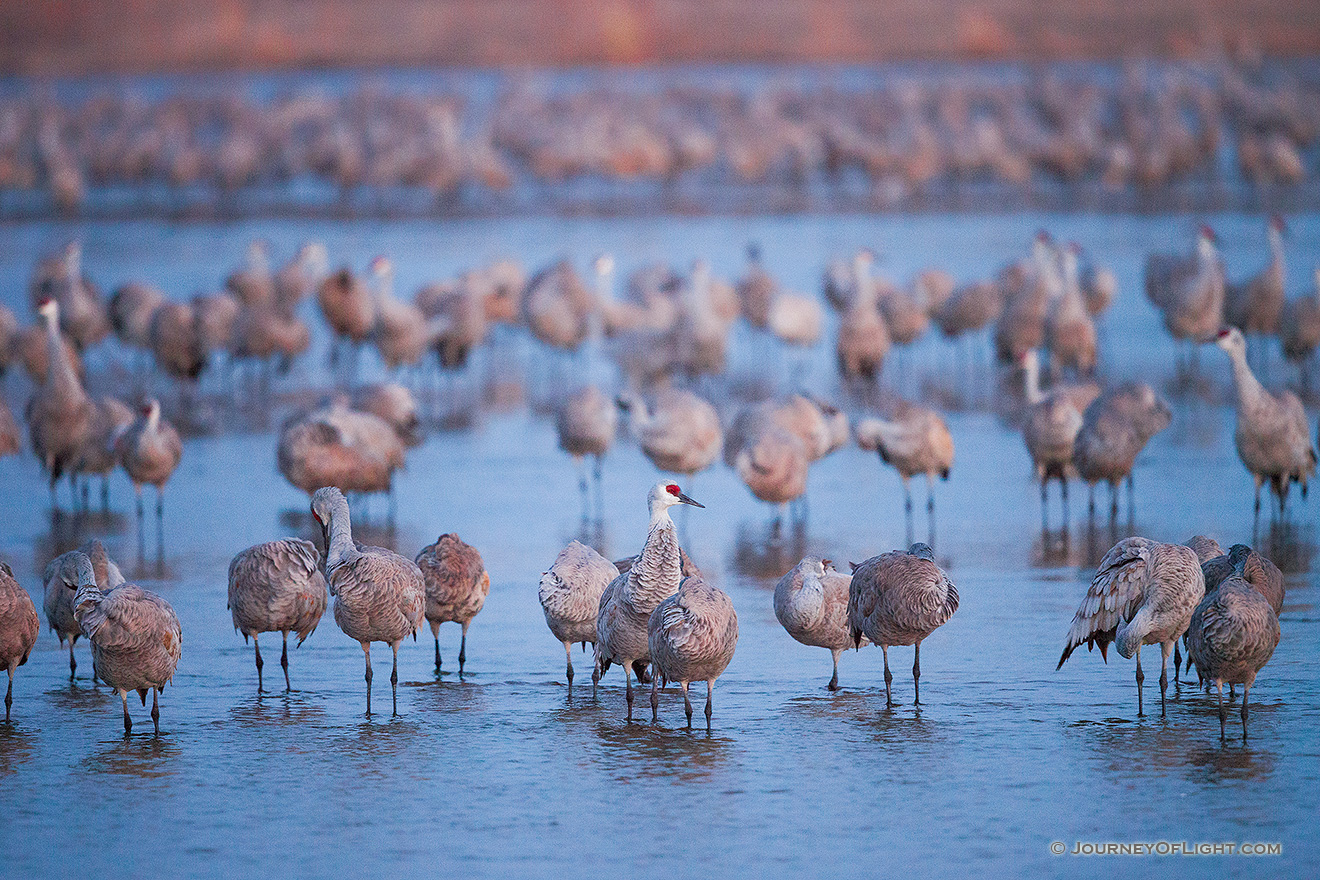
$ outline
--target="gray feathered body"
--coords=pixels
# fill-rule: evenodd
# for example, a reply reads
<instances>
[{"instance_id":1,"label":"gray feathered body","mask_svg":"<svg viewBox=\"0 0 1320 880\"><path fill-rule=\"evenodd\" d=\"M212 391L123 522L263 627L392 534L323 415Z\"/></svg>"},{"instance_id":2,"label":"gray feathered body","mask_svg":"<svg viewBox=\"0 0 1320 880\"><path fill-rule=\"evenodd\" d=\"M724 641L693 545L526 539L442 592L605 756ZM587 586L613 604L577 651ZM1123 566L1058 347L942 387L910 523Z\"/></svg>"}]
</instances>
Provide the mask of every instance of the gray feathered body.
<instances>
[{"instance_id":1,"label":"gray feathered body","mask_svg":"<svg viewBox=\"0 0 1320 880\"><path fill-rule=\"evenodd\" d=\"M586 642L595 643L597 637L596 624L602 596L609 585L619 574L616 566L592 548L575 540L562 550L550 568L541 578L538 595L547 624L557 639L563 643Z\"/></svg>"},{"instance_id":2,"label":"gray feathered body","mask_svg":"<svg viewBox=\"0 0 1320 880\"><path fill-rule=\"evenodd\" d=\"M326 580L320 568L320 557L315 545L305 540L288 538L255 545L237 554L229 565L228 603L235 629L246 637L264 632L296 632L300 644L315 630L328 604Z\"/></svg>"},{"instance_id":3,"label":"gray feathered body","mask_svg":"<svg viewBox=\"0 0 1320 880\"><path fill-rule=\"evenodd\" d=\"M39 620L35 606L29 594L16 581L8 565L0 561L0 667L11 671L16 667L25 664L37 639L39 630Z\"/></svg>"},{"instance_id":4,"label":"gray feathered body","mask_svg":"<svg viewBox=\"0 0 1320 880\"><path fill-rule=\"evenodd\" d=\"M1241 578L1233 577L1224 581L1217 590L1206 596L1196 607L1190 621L1188 645L1190 654L1197 668L1206 678L1223 683L1251 685L1257 674L1270 658L1280 639L1280 623L1266 598Z\"/></svg>"},{"instance_id":5,"label":"gray feathered body","mask_svg":"<svg viewBox=\"0 0 1320 880\"><path fill-rule=\"evenodd\" d=\"M947 425L938 412L903 400L896 409L891 419L868 418L858 421L854 429L859 447L878 452L883 460L895 468L904 480L918 474L947 479L954 460L954 443Z\"/></svg>"},{"instance_id":6,"label":"gray feathered body","mask_svg":"<svg viewBox=\"0 0 1320 880\"><path fill-rule=\"evenodd\" d=\"M111 559L99 540L90 540L77 550L65 553L51 561L44 570L43 579L44 585L43 608L49 626L62 644L67 640L73 643L83 632L75 617L75 598L78 587L77 554L85 554L91 561L97 586L105 594L126 582L117 564Z\"/></svg>"},{"instance_id":7,"label":"gray feathered body","mask_svg":"<svg viewBox=\"0 0 1320 880\"><path fill-rule=\"evenodd\" d=\"M803 644L839 651L855 647L848 623L848 608L851 577L823 564L819 557L807 556L779 580L774 592L774 608L777 620L793 638Z\"/></svg>"},{"instance_id":8,"label":"gray feathered body","mask_svg":"<svg viewBox=\"0 0 1320 880\"><path fill-rule=\"evenodd\" d=\"M1205 593L1204 576L1196 551L1183 545L1161 543L1142 537L1132 537L1119 542L1103 558L1086 596L1074 616L1058 667L1062 665L1076 647L1086 643L1089 649L1098 646L1107 661L1107 646L1115 641L1122 657L1131 658L1142 644L1171 643L1186 630L1194 609Z\"/></svg>"},{"instance_id":9,"label":"gray feathered body","mask_svg":"<svg viewBox=\"0 0 1320 880\"><path fill-rule=\"evenodd\" d=\"M648 642L650 655L656 671L670 682L713 681L723 673L733 656L738 636L737 616L730 599L724 592L707 584L699 576L683 579L676 594L663 600L650 615L648 623Z\"/></svg>"},{"instance_id":10,"label":"gray feathered body","mask_svg":"<svg viewBox=\"0 0 1320 880\"><path fill-rule=\"evenodd\" d=\"M1080 477L1090 485L1104 480L1116 486L1131 472L1137 456L1151 437L1168 427L1171 421L1171 411L1150 386L1142 383L1125 383L1102 394L1085 411L1081 428L1076 436L1073 461Z\"/></svg>"},{"instance_id":11,"label":"gray feathered body","mask_svg":"<svg viewBox=\"0 0 1320 880\"><path fill-rule=\"evenodd\" d=\"M626 573L619 574L611 583L602 596L596 624L596 648L604 669L604 663L617 663L627 666L638 660L650 660L648 624L652 613L662 601L678 591L681 563L678 541L672 519L666 514L652 523L643 550Z\"/></svg>"},{"instance_id":12,"label":"gray feathered body","mask_svg":"<svg viewBox=\"0 0 1320 880\"><path fill-rule=\"evenodd\" d=\"M482 608L490 589L490 579L480 554L475 548L462 541L456 534L443 534L434 543L422 549L414 559L424 578L426 600L425 615L434 630L443 622L455 621L467 625Z\"/></svg>"},{"instance_id":13,"label":"gray feathered body","mask_svg":"<svg viewBox=\"0 0 1320 880\"><path fill-rule=\"evenodd\" d=\"M849 632L854 645L860 645L863 636L883 647L915 645L952 617L959 605L959 592L942 570L931 560L902 551L895 551L872 557L854 568L849 594L848 611Z\"/></svg>"},{"instance_id":14,"label":"gray feathered body","mask_svg":"<svg viewBox=\"0 0 1320 880\"><path fill-rule=\"evenodd\" d=\"M617 432L618 412L614 402L595 385L588 385L570 395L558 412L556 424L560 448L576 457L588 455L602 456L607 452Z\"/></svg>"},{"instance_id":15,"label":"gray feathered body","mask_svg":"<svg viewBox=\"0 0 1320 880\"><path fill-rule=\"evenodd\" d=\"M328 572L327 583L334 600L334 619L346 635L362 643L377 641L396 645L417 631L423 622L426 603L425 587L421 571L415 563L384 548L364 546L353 550L343 562Z\"/></svg>"},{"instance_id":16,"label":"gray feathered body","mask_svg":"<svg viewBox=\"0 0 1320 880\"><path fill-rule=\"evenodd\" d=\"M159 488L167 482L181 460L183 450L179 435L172 425L160 418L157 403L152 415L140 416L117 439L115 449L121 463L134 485L150 484Z\"/></svg>"},{"instance_id":17,"label":"gray feathered body","mask_svg":"<svg viewBox=\"0 0 1320 880\"><path fill-rule=\"evenodd\" d=\"M93 584L81 586L75 597L75 615L84 635L91 641L95 671L100 678L120 692L163 687L172 680L181 656L181 628L174 610L166 600L133 584L124 584L104 594Z\"/></svg>"}]
</instances>

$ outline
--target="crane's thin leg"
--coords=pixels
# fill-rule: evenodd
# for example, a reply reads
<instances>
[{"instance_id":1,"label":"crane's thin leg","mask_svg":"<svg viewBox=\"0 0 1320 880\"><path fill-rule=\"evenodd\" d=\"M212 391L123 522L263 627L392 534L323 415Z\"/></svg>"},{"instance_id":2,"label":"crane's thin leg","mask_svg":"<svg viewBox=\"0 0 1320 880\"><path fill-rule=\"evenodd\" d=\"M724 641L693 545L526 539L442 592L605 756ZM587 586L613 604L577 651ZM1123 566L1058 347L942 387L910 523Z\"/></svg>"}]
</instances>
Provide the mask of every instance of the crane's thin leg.
<instances>
[{"instance_id":1,"label":"crane's thin leg","mask_svg":"<svg viewBox=\"0 0 1320 880\"><path fill-rule=\"evenodd\" d=\"M435 669L438 674L441 670L441 655L438 637L438 626L433 628L433 634L435 642Z\"/></svg>"},{"instance_id":2,"label":"crane's thin leg","mask_svg":"<svg viewBox=\"0 0 1320 880\"><path fill-rule=\"evenodd\" d=\"M601 455L595 455L593 467L594 475L594 479L596 490L596 515L598 519L603 519L603 463Z\"/></svg>"},{"instance_id":3,"label":"crane's thin leg","mask_svg":"<svg viewBox=\"0 0 1320 880\"><path fill-rule=\"evenodd\" d=\"M459 671L461 677L463 673L466 656L465 651L466 633L471 621L467 621L462 624L462 633L460 646L459 659L460 667Z\"/></svg>"},{"instance_id":4,"label":"crane's thin leg","mask_svg":"<svg viewBox=\"0 0 1320 880\"><path fill-rule=\"evenodd\" d=\"M705 708L705 713L707 724L707 730L710 731L713 711L713 680L707 680L708 693Z\"/></svg>"},{"instance_id":5,"label":"crane's thin leg","mask_svg":"<svg viewBox=\"0 0 1320 880\"><path fill-rule=\"evenodd\" d=\"M838 679L838 662L841 651L837 649L832 649L833 663L833 675L827 686L830 691L835 691L839 690Z\"/></svg>"},{"instance_id":6,"label":"crane's thin leg","mask_svg":"<svg viewBox=\"0 0 1320 880\"><path fill-rule=\"evenodd\" d=\"M1048 527L1047 500L1048 494L1047 490L1048 482L1047 478L1042 478L1040 482L1040 495L1042 532L1048 532Z\"/></svg>"},{"instance_id":7,"label":"crane's thin leg","mask_svg":"<svg viewBox=\"0 0 1320 880\"><path fill-rule=\"evenodd\" d=\"M1140 647L1139 645L1136 652L1136 680L1138 688L1139 708L1138 717L1144 717L1143 700L1143 689L1144 675L1139 657Z\"/></svg>"},{"instance_id":8,"label":"crane's thin leg","mask_svg":"<svg viewBox=\"0 0 1320 880\"><path fill-rule=\"evenodd\" d=\"M127 690L120 691L123 708L123 714L125 734L127 736L131 733L132 723L127 707Z\"/></svg>"},{"instance_id":9,"label":"crane's thin leg","mask_svg":"<svg viewBox=\"0 0 1320 880\"><path fill-rule=\"evenodd\" d=\"M159 717L158 698L159 688L152 688L153 703L150 715L153 721L154 731L157 736L159 735Z\"/></svg>"},{"instance_id":10,"label":"crane's thin leg","mask_svg":"<svg viewBox=\"0 0 1320 880\"><path fill-rule=\"evenodd\" d=\"M392 645L393 655L393 660L391 677L392 697L392 715L397 717L397 685L398 681L397 668L397 660L398 644Z\"/></svg>"},{"instance_id":11,"label":"crane's thin leg","mask_svg":"<svg viewBox=\"0 0 1320 880\"><path fill-rule=\"evenodd\" d=\"M69 656L70 676L70 680L74 679L77 664L74 652L74 643L71 638L69 645Z\"/></svg>"},{"instance_id":12,"label":"crane's thin leg","mask_svg":"<svg viewBox=\"0 0 1320 880\"><path fill-rule=\"evenodd\" d=\"M906 531L907 544L910 546L914 540L914 524L913 503L908 480L904 477L903 482L905 498L905 505Z\"/></svg>"},{"instance_id":13,"label":"crane's thin leg","mask_svg":"<svg viewBox=\"0 0 1320 880\"><path fill-rule=\"evenodd\" d=\"M1218 703L1219 717L1221 724L1221 742L1226 741L1226 709L1223 698L1223 685L1222 680L1217 680L1215 683L1217 687L1218 695Z\"/></svg>"},{"instance_id":14,"label":"crane's thin leg","mask_svg":"<svg viewBox=\"0 0 1320 880\"><path fill-rule=\"evenodd\" d=\"M592 693L593 701L597 696L598 684L601 677L601 663L599 650L595 651L594 665L592 675Z\"/></svg>"},{"instance_id":15,"label":"crane's thin leg","mask_svg":"<svg viewBox=\"0 0 1320 880\"><path fill-rule=\"evenodd\" d=\"M1060 479L1062 502L1063 524L1066 531L1069 520L1068 487L1068 483L1066 477Z\"/></svg>"},{"instance_id":16,"label":"crane's thin leg","mask_svg":"<svg viewBox=\"0 0 1320 880\"><path fill-rule=\"evenodd\" d=\"M366 715L370 718L371 712L371 695L373 674L370 657L370 644L364 642L362 645L364 651L365 661L365 678L367 689L367 708Z\"/></svg>"},{"instance_id":17,"label":"crane's thin leg","mask_svg":"<svg viewBox=\"0 0 1320 880\"><path fill-rule=\"evenodd\" d=\"M145 567L145 557L144 510L141 486L135 486L136 496L136 509L138 532L138 555L139 567Z\"/></svg>"},{"instance_id":18,"label":"crane's thin leg","mask_svg":"<svg viewBox=\"0 0 1320 880\"><path fill-rule=\"evenodd\" d=\"M659 676L652 676L652 684L650 697L653 719L653 723L658 721L658 702Z\"/></svg>"},{"instance_id":19,"label":"crane's thin leg","mask_svg":"<svg viewBox=\"0 0 1320 880\"><path fill-rule=\"evenodd\" d=\"M928 532L928 543L934 548L936 531L935 518L935 503L933 495L933 477L928 473L926 476L928 493L927 502Z\"/></svg>"},{"instance_id":20,"label":"crane's thin leg","mask_svg":"<svg viewBox=\"0 0 1320 880\"><path fill-rule=\"evenodd\" d=\"M1166 642L1161 645L1162 653L1162 665L1160 678L1161 702L1161 713L1162 717L1166 715L1166 694L1168 681L1167 670L1167 661L1171 652L1170 644Z\"/></svg>"},{"instance_id":21,"label":"crane's thin leg","mask_svg":"<svg viewBox=\"0 0 1320 880\"><path fill-rule=\"evenodd\" d=\"M919 654L920 642L918 641L915 647L913 672L914 682L914 690L915 694L914 705L920 705L919 694L919 679L920 675L919 660Z\"/></svg>"},{"instance_id":22,"label":"crane's thin leg","mask_svg":"<svg viewBox=\"0 0 1320 880\"><path fill-rule=\"evenodd\" d=\"M101 479L100 496L101 494L101 509L103 514L108 512L109 500L108 475L103 475Z\"/></svg>"},{"instance_id":23,"label":"crane's thin leg","mask_svg":"<svg viewBox=\"0 0 1320 880\"><path fill-rule=\"evenodd\" d=\"M693 710L689 693L689 685L686 681L680 683L684 695L685 713L687 725L690 729L692 720Z\"/></svg>"},{"instance_id":24,"label":"crane's thin leg","mask_svg":"<svg viewBox=\"0 0 1320 880\"><path fill-rule=\"evenodd\" d=\"M631 666L625 662L623 665L626 683L627 720L631 722L634 699L634 695L631 676L632 674Z\"/></svg>"},{"instance_id":25,"label":"crane's thin leg","mask_svg":"<svg viewBox=\"0 0 1320 880\"><path fill-rule=\"evenodd\" d=\"M1180 689L1181 664L1182 660L1178 640L1176 638L1174 642L1173 654L1175 662L1175 673L1174 680L1176 688Z\"/></svg>"},{"instance_id":26,"label":"crane's thin leg","mask_svg":"<svg viewBox=\"0 0 1320 880\"><path fill-rule=\"evenodd\" d=\"M1250 685L1249 683L1244 683L1244 693L1240 713L1243 729L1243 739L1245 743L1247 738L1248 716L1248 696Z\"/></svg>"},{"instance_id":27,"label":"crane's thin leg","mask_svg":"<svg viewBox=\"0 0 1320 880\"><path fill-rule=\"evenodd\" d=\"M566 676L570 690L574 676L574 672L571 655L571 642L565 642L564 644L566 655L566 660L567 664L566 671Z\"/></svg>"},{"instance_id":28,"label":"crane's thin leg","mask_svg":"<svg viewBox=\"0 0 1320 880\"><path fill-rule=\"evenodd\" d=\"M263 661L261 656L257 634L253 634L253 639L255 655L255 661L259 682L258 693L262 693L264 689L262 673L263 667Z\"/></svg>"},{"instance_id":29,"label":"crane's thin leg","mask_svg":"<svg viewBox=\"0 0 1320 880\"><path fill-rule=\"evenodd\" d=\"M283 641L281 660L281 664L286 680L286 692L291 691L291 684L289 678L289 667L287 645L288 630L282 631Z\"/></svg>"},{"instance_id":30,"label":"crane's thin leg","mask_svg":"<svg viewBox=\"0 0 1320 880\"><path fill-rule=\"evenodd\" d=\"M887 646L882 646L882 651L884 659L884 679L886 687L887 703L887 708L891 708L896 705L892 699L892 690L891 688L893 677L889 667L887 656Z\"/></svg>"},{"instance_id":31,"label":"crane's thin leg","mask_svg":"<svg viewBox=\"0 0 1320 880\"><path fill-rule=\"evenodd\" d=\"M11 666L8 670L8 685L5 700L5 721L10 722L10 708L12 704L12 687L14 675L14 670Z\"/></svg>"}]
</instances>

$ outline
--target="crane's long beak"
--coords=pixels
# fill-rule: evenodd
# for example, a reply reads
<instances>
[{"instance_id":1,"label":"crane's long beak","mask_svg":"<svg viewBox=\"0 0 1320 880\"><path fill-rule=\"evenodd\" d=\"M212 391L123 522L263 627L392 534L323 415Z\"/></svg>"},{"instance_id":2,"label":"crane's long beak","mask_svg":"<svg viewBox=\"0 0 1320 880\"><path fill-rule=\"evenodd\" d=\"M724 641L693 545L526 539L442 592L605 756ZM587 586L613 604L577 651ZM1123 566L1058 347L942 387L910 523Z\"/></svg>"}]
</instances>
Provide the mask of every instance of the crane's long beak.
<instances>
[{"instance_id":1,"label":"crane's long beak","mask_svg":"<svg viewBox=\"0 0 1320 880\"><path fill-rule=\"evenodd\" d=\"M683 493L679 493L678 498L680 502L704 509L704 505L692 499Z\"/></svg>"}]
</instances>

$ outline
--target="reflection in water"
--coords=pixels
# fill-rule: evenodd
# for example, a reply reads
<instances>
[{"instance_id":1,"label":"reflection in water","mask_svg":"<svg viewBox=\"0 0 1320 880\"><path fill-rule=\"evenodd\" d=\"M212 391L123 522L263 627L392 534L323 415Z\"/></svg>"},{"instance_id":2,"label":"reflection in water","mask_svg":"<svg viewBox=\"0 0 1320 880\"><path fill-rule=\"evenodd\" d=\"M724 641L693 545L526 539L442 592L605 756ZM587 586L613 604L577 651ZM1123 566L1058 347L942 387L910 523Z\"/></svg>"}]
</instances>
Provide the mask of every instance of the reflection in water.
<instances>
[{"instance_id":1,"label":"reflection in water","mask_svg":"<svg viewBox=\"0 0 1320 880\"><path fill-rule=\"evenodd\" d=\"M295 726L303 724L320 724L326 718L326 712L320 705L312 703L298 693L278 691L254 695L246 701L229 709L228 718L242 728L269 726Z\"/></svg>"},{"instance_id":2,"label":"reflection in water","mask_svg":"<svg viewBox=\"0 0 1320 880\"><path fill-rule=\"evenodd\" d=\"M678 784L703 781L728 770L736 743L729 736L718 731L708 732L701 726L672 728L646 721L629 723L598 721L590 728L605 748L605 770L622 783L639 777L662 779Z\"/></svg>"},{"instance_id":3,"label":"reflection in water","mask_svg":"<svg viewBox=\"0 0 1320 880\"><path fill-rule=\"evenodd\" d=\"M7 723L0 721L0 776L13 773L28 762L38 741L37 734L29 732L14 721Z\"/></svg>"},{"instance_id":4,"label":"reflection in water","mask_svg":"<svg viewBox=\"0 0 1320 880\"><path fill-rule=\"evenodd\" d=\"M743 522L738 528L733 557L733 569L746 577L776 580L793 567L808 553L808 539L805 521L786 526L776 521L770 523L756 522Z\"/></svg>"},{"instance_id":5,"label":"reflection in water","mask_svg":"<svg viewBox=\"0 0 1320 880\"><path fill-rule=\"evenodd\" d=\"M143 733L125 737L121 740L109 745L85 759L84 765L89 771L115 774L146 779L165 779L178 773L178 760L183 752L174 737L168 734Z\"/></svg>"},{"instance_id":6,"label":"reflection in water","mask_svg":"<svg viewBox=\"0 0 1320 880\"><path fill-rule=\"evenodd\" d=\"M1272 517L1264 531L1257 530L1254 540L1255 546L1286 574L1300 574L1309 572L1312 558L1315 554L1314 528L1294 497L1294 504L1286 518Z\"/></svg>"}]
</instances>

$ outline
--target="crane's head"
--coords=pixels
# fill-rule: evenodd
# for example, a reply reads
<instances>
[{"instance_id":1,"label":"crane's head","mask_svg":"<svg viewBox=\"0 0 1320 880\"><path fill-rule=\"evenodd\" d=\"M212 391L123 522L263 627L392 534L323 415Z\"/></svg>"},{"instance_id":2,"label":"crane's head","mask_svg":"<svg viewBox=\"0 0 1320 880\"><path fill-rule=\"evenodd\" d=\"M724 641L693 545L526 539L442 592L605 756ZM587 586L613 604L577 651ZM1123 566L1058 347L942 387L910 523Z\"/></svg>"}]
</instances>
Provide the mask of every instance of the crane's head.
<instances>
[{"instance_id":1,"label":"crane's head","mask_svg":"<svg viewBox=\"0 0 1320 880\"><path fill-rule=\"evenodd\" d=\"M324 534L328 530L337 509L347 506L347 502L339 488L333 486L329 486L318 489L311 498L311 513L321 527Z\"/></svg>"},{"instance_id":2,"label":"crane's head","mask_svg":"<svg viewBox=\"0 0 1320 880\"><path fill-rule=\"evenodd\" d=\"M1270 219L1268 228L1272 231L1279 234L1284 234L1288 232L1288 227L1283 217L1278 214L1273 214Z\"/></svg>"},{"instance_id":3,"label":"crane's head","mask_svg":"<svg viewBox=\"0 0 1320 880\"><path fill-rule=\"evenodd\" d=\"M912 545L907 551L908 555L928 560L934 562L934 554L932 549L929 545L919 542Z\"/></svg>"},{"instance_id":4,"label":"crane's head","mask_svg":"<svg viewBox=\"0 0 1320 880\"><path fill-rule=\"evenodd\" d=\"M1227 352L1241 351L1245 352L1246 346L1246 341L1244 336L1238 328L1230 326L1226 326L1219 331L1215 340L1216 345Z\"/></svg>"},{"instance_id":5,"label":"crane's head","mask_svg":"<svg viewBox=\"0 0 1320 880\"><path fill-rule=\"evenodd\" d=\"M379 255L372 260L369 267L372 277L381 278L392 275L393 271L393 265L391 260L383 255Z\"/></svg>"},{"instance_id":6,"label":"crane's head","mask_svg":"<svg viewBox=\"0 0 1320 880\"><path fill-rule=\"evenodd\" d=\"M683 493L677 484L666 481L659 481L651 490L648 497L648 504L653 514L678 504L686 504L703 508L704 506Z\"/></svg>"},{"instance_id":7,"label":"crane's head","mask_svg":"<svg viewBox=\"0 0 1320 880\"><path fill-rule=\"evenodd\" d=\"M613 256L608 253L602 253L596 257L593 263L593 267L598 276L606 276L612 274L615 265Z\"/></svg>"},{"instance_id":8,"label":"crane's head","mask_svg":"<svg viewBox=\"0 0 1320 880\"><path fill-rule=\"evenodd\" d=\"M37 307L37 314L43 318L50 320L58 320L59 310L57 301L52 297L47 296L40 300Z\"/></svg>"}]
</instances>

